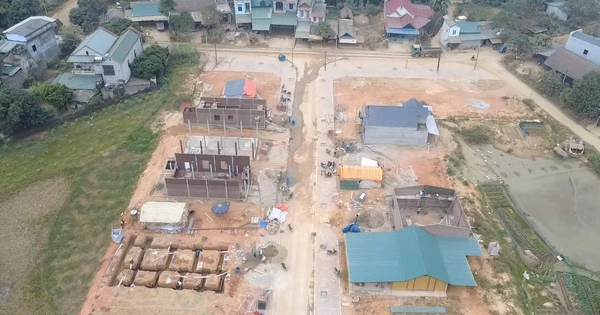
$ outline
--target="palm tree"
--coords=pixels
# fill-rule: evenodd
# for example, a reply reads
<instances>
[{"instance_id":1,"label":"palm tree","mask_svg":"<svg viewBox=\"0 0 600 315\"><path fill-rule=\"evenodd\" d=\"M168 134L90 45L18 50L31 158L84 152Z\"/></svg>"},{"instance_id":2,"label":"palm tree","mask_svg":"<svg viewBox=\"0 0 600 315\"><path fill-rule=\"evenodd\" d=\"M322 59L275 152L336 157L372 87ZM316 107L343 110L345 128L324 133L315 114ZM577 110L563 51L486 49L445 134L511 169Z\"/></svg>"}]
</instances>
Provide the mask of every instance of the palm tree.
<instances>
[{"instance_id":1,"label":"palm tree","mask_svg":"<svg viewBox=\"0 0 600 315\"><path fill-rule=\"evenodd\" d=\"M451 3L451 1L449 0L429 0L429 6L436 12L445 12L449 7Z\"/></svg>"}]
</instances>

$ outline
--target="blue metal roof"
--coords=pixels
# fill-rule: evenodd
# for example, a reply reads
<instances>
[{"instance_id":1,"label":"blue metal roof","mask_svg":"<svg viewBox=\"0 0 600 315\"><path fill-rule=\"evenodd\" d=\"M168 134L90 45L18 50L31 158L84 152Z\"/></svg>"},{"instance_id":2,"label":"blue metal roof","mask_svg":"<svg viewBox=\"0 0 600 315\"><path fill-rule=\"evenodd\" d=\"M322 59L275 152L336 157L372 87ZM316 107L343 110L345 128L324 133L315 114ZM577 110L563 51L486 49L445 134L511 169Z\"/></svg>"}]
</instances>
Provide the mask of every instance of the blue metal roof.
<instances>
[{"instance_id":1,"label":"blue metal roof","mask_svg":"<svg viewBox=\"0 0 600 315\"><path fill-rule=\"evenodd\" d=\"M389 34L409 35L419 35L419 30L413 29L401 28L403 29L395 28L386 28L386 32Z\"/></svg>"},{"instance_id":2,"label":"blue metal roof","mask_svg":"<svg viewBox=\"0 0 600 315\"><path fill-rule=\"evenodd\" d=\"M462 238L437 236L415 226L410 226L401 230L392 232L370 233L352 233L346 234L346 247L350 282L355 283L393 282L406 281L427 275L445 282L451 285L468 286L477 286L465 256L483 256L476 238Z\"/></svg>"},{"instance_id":3,"label":"blue metal roof","mask_svg":"<svg viewBox=\"0 0 600 315\"><path fill-rule=\"evenodd\" d=\"M460 30L459 34L468 34L477 33L481 32L478 22L471 22L467 21L458 23Z\"/></svg>"},{"instance_id":4,"label":"blue metal roof","mask_svg":"<svg viewBox=\"0 0 600 315\"><path fill-rule=\"evenodd\" d=\"M407 307L397 306L395 307L391 307L391 313L394 314L444 314L447 312L446 311L445 307Z\"/></svg>"},{"instance_id":5,"label":"blue metal roof","mask_svg":"<svg viewBox=\"0 0 600 315\"><path fill-rule=\"evenodd\" d=\"M158 2L156 3L145 3L139 4L131 3L132 12L131 15L133 17L141 17L156 16L160 16L162 15L159 11L160 4Z\"/></svg>"},{"instance_id":6,"label":"blue metal roof","mask_svg":"<svg viewBox=\"0 0 600 315\"><path fill-rule=\"evenodd\" d=\"M424 104L413 98L403 103L403 106L390 106L370 105L366 106L364 111L363 126L401 127L412 128L417 128L418 117L427 117L429 110L422 105Z\"/></svg>"},{"instance_id":7,"label":"blue metal roof","mask_svg":"<svg viewBox=\"0 0 600 315\"><path fill-rule=\"evenodd\" d=\"M238 80L233 80L227 81L224 89L223 96L228 97L242 97L244 94L245 79L240 79Z\"/></svg>"}]
</instances>

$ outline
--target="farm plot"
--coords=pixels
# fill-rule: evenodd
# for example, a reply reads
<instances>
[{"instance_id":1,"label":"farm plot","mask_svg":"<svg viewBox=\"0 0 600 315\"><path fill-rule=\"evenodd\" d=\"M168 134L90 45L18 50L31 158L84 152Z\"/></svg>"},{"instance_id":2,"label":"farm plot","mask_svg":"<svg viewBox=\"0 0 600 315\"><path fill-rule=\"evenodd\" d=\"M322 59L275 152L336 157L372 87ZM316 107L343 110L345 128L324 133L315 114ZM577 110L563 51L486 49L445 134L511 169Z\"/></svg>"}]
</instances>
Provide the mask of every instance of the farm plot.
<instances>
[{"instance_id":1,"label":"farm plot","mask_svg":"<svg viewBox=\"0 0 600 315\"><path fill-rule=\"evenodd\" d=\"M565 297L570 305L576 310L578 314L592 315L596 315L600 314L600 283L589 278L573 273L559 273L558 275L559 283L563 286L567 288L567 293Z\"/></svg>"}]
</instances>

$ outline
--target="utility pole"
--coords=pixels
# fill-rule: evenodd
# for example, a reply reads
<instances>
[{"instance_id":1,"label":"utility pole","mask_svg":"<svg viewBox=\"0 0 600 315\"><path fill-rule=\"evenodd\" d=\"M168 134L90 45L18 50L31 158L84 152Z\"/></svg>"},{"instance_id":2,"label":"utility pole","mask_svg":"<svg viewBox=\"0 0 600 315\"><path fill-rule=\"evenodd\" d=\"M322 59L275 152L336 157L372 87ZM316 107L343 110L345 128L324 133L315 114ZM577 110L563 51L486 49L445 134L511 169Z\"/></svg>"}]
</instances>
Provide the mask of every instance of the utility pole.
<instances>
[{"instance_id":1,"label":"utility pole","mask_svg":"<svg viewBox=\"0 0 600 315\"><path fill-rule=\"evenodd\" d=\"M405 69L407 69L408 63L408 61L410 53L406 55Z\"/></svg>"},{"instance_id":2,"label":"utility pole","mask_svg":"<svg viewBox=\"0 0 600 315\"><path fill-rule=\"evenodd\" d=\"M217 47L215 42L214 46L215 58L215 68L218 64L217 57Z\"/></svg>"},{"instance_id":3,"label":"utility pole","mask_svg":"<svg viewBox=\"0 0 600 315\"><path fill-rule=\"evenodd\" d=\"M325 58L324 65L324 69L326 72L327 58L327 53L326 49L324 54Z\"/></svg>"},{"instance_id":4,"label":"utility pole","mask_svg":"<svg viewBox=\"0 0 600 315\"><path fill-rule=\"evenodd\" d=\"M474 66L474 70L476 70L478 60L480 48L481 47L479 44L477 51L475 62Z\"/></svg>"},{"instance_id":5,"label":"utility pole","mask_svg":"<svg viewBox=\"0 0 600 315\"><path fill-rule=\"evenodd\" d=\"M438 55L437 69L436 72L439 72L440 65L441 55L441 50L440 53Z\"/></svg>"}]
</instances>

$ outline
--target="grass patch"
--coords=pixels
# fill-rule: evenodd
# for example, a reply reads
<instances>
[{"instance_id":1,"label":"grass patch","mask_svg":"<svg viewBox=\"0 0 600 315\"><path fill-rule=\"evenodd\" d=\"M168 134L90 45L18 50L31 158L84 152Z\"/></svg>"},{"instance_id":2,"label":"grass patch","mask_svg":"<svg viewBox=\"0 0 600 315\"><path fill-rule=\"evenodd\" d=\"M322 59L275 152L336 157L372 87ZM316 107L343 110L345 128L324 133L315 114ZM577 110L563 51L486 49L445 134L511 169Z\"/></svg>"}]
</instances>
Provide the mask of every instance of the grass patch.
<instances>
[{"instance_id":1,"label":"grass patch","mask_svg":"<svg viewBox=\"0 0 600 315\"><path fill-rule=\"evenodd\" d=\"M483 127L479 126L474 127L460 130L459 133L468 144L478 145L490 143L491 139L489 135L489 131Z\"/></svg>"},{"instance_id":2,"label":"grass patch","mask_svg":"<svg viewBox=\"0 0 600 315\"><path fill-rule=\"evenodd\" d=\"M587 145L585 150L584 152L584 156L588 161L591 167L596 173L600 174L600 154L595 148L590 145Z\"/></svg>"},{"instance_id":3,"label":"grass patch","mask_svg":"<svg viewBox=\"0 0 600 315\"><path fill-rule=\"evenodd\" d=\"M65 205L43 222L50 228L46 249L30 275L11 293L10 300L0 311L12 314L78 314L101 258L110 242L109 228L117 225L118 217L128 205L132 192L154 149L157 136L147 127L153 122L155 115L165 104L173 106L169 101L175 91L166 86L159 92L154 92L128 99L110 106L101 111L65 124L36 139L28 139L14 142L0 149L0 172L3 176L0 182L0 198L6 198L10 192L16 191L42 180L59 176L67 178L71 184L71 193ZM177 81L185 80L190 72L189 68L185 70L173 69L178 76Z\"/></svg>"}]
</instances>

